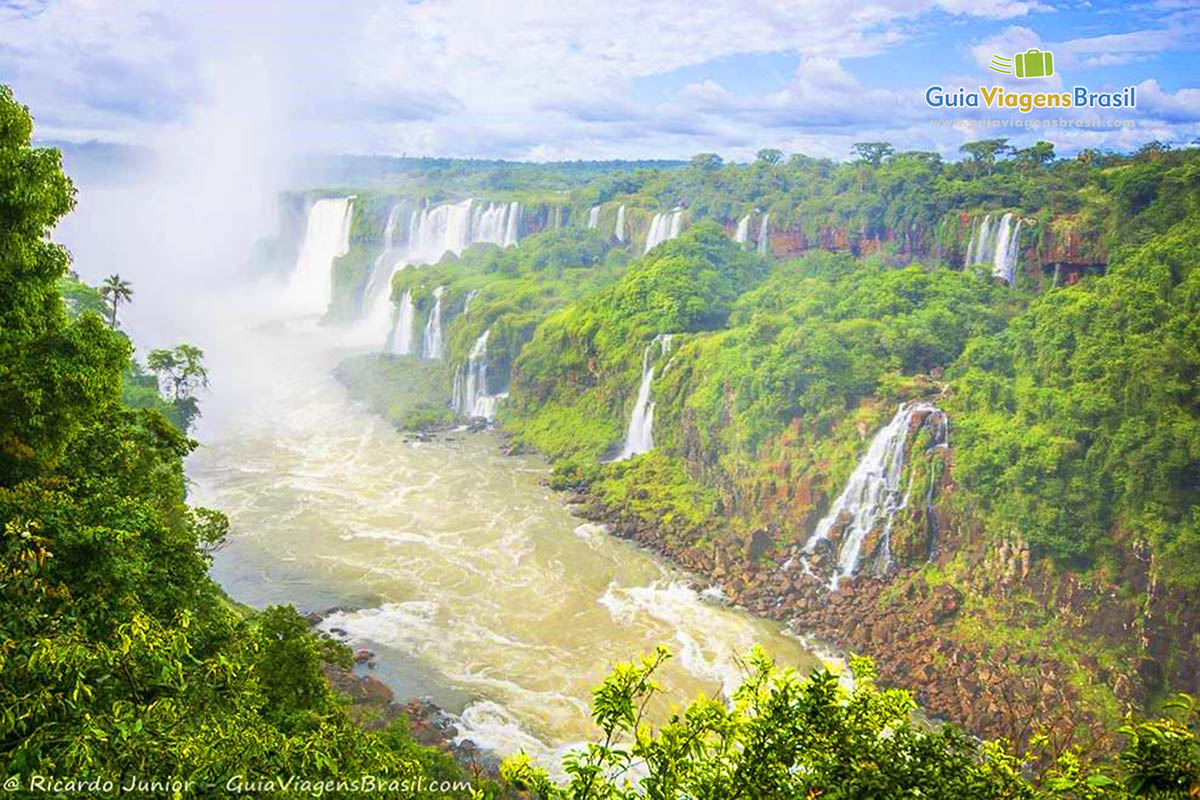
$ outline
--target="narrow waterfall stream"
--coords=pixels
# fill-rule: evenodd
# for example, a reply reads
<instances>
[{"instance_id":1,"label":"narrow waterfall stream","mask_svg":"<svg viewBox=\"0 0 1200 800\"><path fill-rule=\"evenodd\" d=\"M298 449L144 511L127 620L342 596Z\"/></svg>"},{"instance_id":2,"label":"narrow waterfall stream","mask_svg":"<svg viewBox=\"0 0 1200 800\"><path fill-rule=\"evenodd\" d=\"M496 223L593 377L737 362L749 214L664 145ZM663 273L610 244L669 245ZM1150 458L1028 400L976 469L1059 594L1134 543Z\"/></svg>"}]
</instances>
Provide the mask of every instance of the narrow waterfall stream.
<instances>
[{"instance_id":1,"label":"narrow waterfall stream","mask_svg":"<svg viewBox=\"0 0 1200 800\"><path fill-rule=\"evenodd\" d=\"M769 251L769 214L764 214L760 224L759 232L756 250L757 254L762 255L767 255Z\"/></svg>"},{"instance_id":2,"label":"narrow waterfall stream","mask_svg":"<svg viewBox=\"0 0 1200 800\"><path fill-rule=\"evenodd\" d=\"M643 352L642 375L634 405L628 425L622 450L617 460L624 460L636 455L648 452L654 447L653 436L653 425L654 403L652 399L652 388L655 372L654 350L659 349L660 357L667 356L673 336L667 334L656 336Z\"/></svg>"},{"instance_id":3,"label":"narrow waterfall stream","mask_svg":"<svg viewBox=\"0 0 1200 800\"><path fill-rule=\"evenodd\" d=\"M902 494L901 480L906 463L906 456L910 433L919 414L923 425L931 417L943 439L947 426L945 414L935 406L925 401L902 404L889 423L878 431L841 492L814 531L805 548L811 554L821 542L831 542L835 527L842 528L836 546L836 563L830 579L831 588L836 589L840 580L854 574L858 570L863 543L871 532L878 532L884 560L890 562L890 547L889 536L897 513L908 505L911 482Z\"/></svg>"},{"instance_id":4,"label":"narrow waterfall stream","mask_svg":"<svg viewBox=\"0 0 1200 800\"><path fill-rule=\"evenodd\" d=\"M412 353L413 341L413 328L415 321L415 310L411 290L405 290L395 314L394 325L385 351L397 355L408 355Z\"/></svg>"},{"instance_id":5,"label":"narrow waterfall stream","mask_svg":"<svg viewBox=\"0 0 1200 800\"><path fill-rule=\"evenodd\" d=\"M736 229L734 238L734 242L744 245L748 242L749 232L749 226L752 215L748 214L739 220Z\"/></svg>"},{"instance_id":6,"label":"narrow waterfall stream","mask_svg":"<svg viewBox=\"0 0 1200 800\"><path fill-rule=\"evenodd\" d=\"M460 365L455 373L452 404L456 411L464 417L483 418L489 420L494 419L498 401L507 395L488 394L487 379L488 358L487 345L491 330L487 329L475 342L465 365Z\"/></svg>"},{"instance_id":7,"label":"narrow waterfall stream","mask_svg":"<svg viewBox=\"0 0 1200 800\"><path fill-rule=\"evenodd\" d=\"M427 359L439 359L443 358L444 340L442 325L442 299L444 292L444 287L438 286L432 293L434 300L424 331L422 351L422 356Z\"/></svg>"}]
</instances>

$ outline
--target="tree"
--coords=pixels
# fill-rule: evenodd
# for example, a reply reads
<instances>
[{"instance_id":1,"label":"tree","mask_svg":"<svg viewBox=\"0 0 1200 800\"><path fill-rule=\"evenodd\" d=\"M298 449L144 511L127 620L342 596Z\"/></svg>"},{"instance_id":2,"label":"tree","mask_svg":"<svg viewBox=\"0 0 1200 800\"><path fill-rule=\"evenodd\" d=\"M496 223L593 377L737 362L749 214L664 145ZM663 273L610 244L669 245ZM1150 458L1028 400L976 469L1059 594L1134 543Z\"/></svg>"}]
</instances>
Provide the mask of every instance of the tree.
<instances>
[{"instance_id":1,"label":"tree","mask_svg":"<svg viewBox=\"0 0 1200 800\"><path fill-rule=\"evenodd\" d=\"M1008 145L1008 138L997 138L965 143L959 148L960 152L970 155L977 168L985 174L991 174L998 156L1010 153L1015 149Z\"/></svg>"},{"instance_id":2,"label":"tree","mask_svg":"<svg viewBox=\"0 0 1200 800\"><path fill-rule=\"evenodd\" d=\"M564 782L559 783L522 753L504 761L500 774L509 783L541 800L716 798L960 798L964 800L1031 800L1050 797L1122 800L1133 797L1190 797L1200 783L1194 704L1186 697L1172 704L1183 712L1154 722L1132 723L1124 730L1131 741L1117 763L1092 764L1074 750L1057 756L1039 751L1025 761L1013 755L1006 741L978 741L947 726L915 724L911 716L916 704L908 691L876 688L874 664L867 658L851 657L855 688L846 691L828 669L815 670L805 679L777 667L761 649L750 653L743 680L729 704L703 697L672 713L658 729L646 723L647 710L660 688L653 677L670 655L662 647L639 663L619 664L593 695L593 715L603 739L563 757ZM1120 772L1123 783L1104 773Z\"/></svg>"},{"instance_id":3,"label":"tree","mask_svg":"<svg viewBox=\"0 0 1200 800\"><path fill-rule=\"evenodd\" d=\"M857 155L860 161L868 163L873 167L877 167L888 157L894 153L894 148L889 142L861 142L853 144L851 150L853 154Z\"/></svg>"},{"instance_id":4,"label":"tree","mask_svg":"<svg viewBox=\"0 0 1200 800\"><path fill-rule=\"evenodd\" d=\"M1040 141L1027 148L1015 151L1015 158L1023 172L1030 172L1041 169L1054 160L1054 145L1045 141Z\"/></svg>"},{"instance_id":5,"label":"tree","mask_svg":"<svg viewBox=\"0 0 1200 800\"><path fill-rule=\"evenodd\" d=\"M766 148L758 150L756 157L758 162L773 166L781 162L783 157L782 150L771 148Z\"/></svg>"},{"instance_id":6,"label":"tree","mask_svg":"<svg viewBox=\"0 0 1200 800\"><path fill-rule=\"evenodd\" d=\"M172 349L158 349L151 351L147 358L147 366L158 378L160 385L165 384L169 393L168 397L179 413L185 430L200 413L195 393L199 388L209 388L208 372L203 363L203 350L184 342Z\"/></svg>"},{"instance_id":7,"label":"tree","mask_svg":"<svg viewBox=\"0 0 1200 800\"><path fill-rule=\"evenodd\" d=\"M101 286L100 294L109 305L110 310L109 323L110 328L115 330L117 323L117 311L120 303L131 301L133 294L131 285L117 274L112 274L105 279Z\"/></svg>"},{"instance_id":8,"label":"tree","mask_svg":"<svg viewBox=\"0 0 1200 800\"><path fill-rule=\"evenodd\" d=\"M723 165L723 161L721 157L714 153L702 153L693 157L690 162L691 166L703 173L709 173L714 172L719 169Z\"/></svg>"}]
</instances>

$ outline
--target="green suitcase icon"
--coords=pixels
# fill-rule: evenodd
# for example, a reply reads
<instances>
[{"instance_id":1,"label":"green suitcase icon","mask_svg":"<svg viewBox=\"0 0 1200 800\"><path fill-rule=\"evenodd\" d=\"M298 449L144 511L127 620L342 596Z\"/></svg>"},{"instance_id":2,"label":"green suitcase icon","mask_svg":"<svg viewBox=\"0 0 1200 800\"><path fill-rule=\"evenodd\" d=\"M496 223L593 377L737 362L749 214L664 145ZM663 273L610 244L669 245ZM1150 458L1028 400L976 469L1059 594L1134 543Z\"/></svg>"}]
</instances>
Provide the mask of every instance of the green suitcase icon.
<instances>
[{"instance_id":1,"label":"green suitcase icon","mask_svg":"<svg viewBox=\"0 0 1200 800\"><path fill-rule=\"evenodd\" d=\"M1053 57L1050 51L1043 52L1033 47L1024 53L1019 53L1014 56L1015 68L1015 74L1019 78L1049 77L1053 75Z\"/></svg>"}]
</instances>

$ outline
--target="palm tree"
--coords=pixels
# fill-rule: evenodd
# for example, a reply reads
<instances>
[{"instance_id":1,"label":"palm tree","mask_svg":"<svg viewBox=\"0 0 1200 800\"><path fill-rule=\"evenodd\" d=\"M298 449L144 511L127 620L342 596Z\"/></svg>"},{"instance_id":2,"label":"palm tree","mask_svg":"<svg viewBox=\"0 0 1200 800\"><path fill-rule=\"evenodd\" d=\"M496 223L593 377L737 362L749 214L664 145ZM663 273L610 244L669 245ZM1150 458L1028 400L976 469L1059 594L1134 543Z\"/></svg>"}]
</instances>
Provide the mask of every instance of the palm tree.
<instances>
[{"instance_id":1,"label":"palm tree","mask_svg":"<svg viewBox=\"0 0 1200 800\"><path fill-rule=\"evenodd\" d=\"M131 285L117 274L113 274L106 278L102 284L100 292L101 296L110 306L110 328L115 329L116 325L117 310L120 303L130 301L133 295Z\"/></svg>"}]
</instances>

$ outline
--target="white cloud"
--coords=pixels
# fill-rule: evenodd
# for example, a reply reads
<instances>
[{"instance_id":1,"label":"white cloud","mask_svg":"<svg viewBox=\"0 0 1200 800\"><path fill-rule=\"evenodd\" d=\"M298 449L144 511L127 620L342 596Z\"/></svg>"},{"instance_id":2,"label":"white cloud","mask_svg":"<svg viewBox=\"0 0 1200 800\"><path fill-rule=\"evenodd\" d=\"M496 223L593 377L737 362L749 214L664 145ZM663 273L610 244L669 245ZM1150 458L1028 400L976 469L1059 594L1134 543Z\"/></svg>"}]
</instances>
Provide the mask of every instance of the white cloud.
<instances>
[{"instance_id":1,"label":"white cloud","mask_svg":"<svg viewBox=\"0 0 1200 800\"><path fill-rule=\"evenodd\" d=\"M861 137L857 129L902 130L924 118L919 92L864 87L845 67L845 59L886 52L914 36L914 25L933 11L992 20L1010 20L1046 7L1026 0L679 0L566 3L556 0L434 0L414 3L383 0L331 3L314 0L201 0L184 4L155 0L66 0L14 5L0 5L0 75L36 113L41 137L152 142L161 131L184 125L230 91L271 120L280 147L306 150L537 157L552 153L568 157L680 156L720 148L737 158L764 146L790 141ZM716 80L697 80L669 98L647 101L634 92L638 80L725 58L779 52L799 54L800 66L783 89L741 96ZM1081 40L1067 44L1058 59L1118 57L1151 45L1151 38L1127 35L1111 41ZM1043 44L1031 27L1013 26L969 50L976 63ZM220 67L233 53L253 74L248 81ZM909 138L928 140L924 130Z\"/></svg>"}]
</instances>

